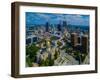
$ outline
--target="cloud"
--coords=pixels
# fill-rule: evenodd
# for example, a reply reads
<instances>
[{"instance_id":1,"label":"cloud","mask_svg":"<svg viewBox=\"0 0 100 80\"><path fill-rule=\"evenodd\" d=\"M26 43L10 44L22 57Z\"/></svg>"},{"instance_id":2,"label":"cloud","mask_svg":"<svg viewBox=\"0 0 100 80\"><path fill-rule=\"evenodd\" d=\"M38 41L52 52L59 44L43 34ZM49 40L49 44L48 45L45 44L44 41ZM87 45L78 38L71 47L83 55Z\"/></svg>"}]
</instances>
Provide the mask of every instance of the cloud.
<instances>
[{"instance_id":1,"label":"cloud","mask_svg":"<svg viewBox=\"0 0 100 80\"><path fill-rule=\"evenodd\" d=\"M69 22L69 24L80 25L88 26L89 24L89 16L85 15L81 15L77 14L79 15L75 14L71 14L73 15L66 15L65 17L67 22Z\"/></svg>"},{"instance_id":2,"label":"cloud","mask_svg":"<svg viewBox=\"0 0 100 80\"><path fill-rule=\"evenodd\" d=\"M45 24L45 22L49 21L50 23L55 24L59 23L61 21L65 20L68 24L75 25L81 25L88 26L89 24L89 16L87 15L71 14L57 14L43 13L39 13L27 12L26 15L26 23L29 24Z\"/></svg>"},{"instance_id":3,"label":"cloud","mask_svg":"<svg viewBox=\"0 0 100 80\"><path fill-rule=\"evenodd\" d=\"M37 17L41 18L47 21L50 19L50 16L49 16L45 14L37 13Z\"/></svg>"}]
</instances>

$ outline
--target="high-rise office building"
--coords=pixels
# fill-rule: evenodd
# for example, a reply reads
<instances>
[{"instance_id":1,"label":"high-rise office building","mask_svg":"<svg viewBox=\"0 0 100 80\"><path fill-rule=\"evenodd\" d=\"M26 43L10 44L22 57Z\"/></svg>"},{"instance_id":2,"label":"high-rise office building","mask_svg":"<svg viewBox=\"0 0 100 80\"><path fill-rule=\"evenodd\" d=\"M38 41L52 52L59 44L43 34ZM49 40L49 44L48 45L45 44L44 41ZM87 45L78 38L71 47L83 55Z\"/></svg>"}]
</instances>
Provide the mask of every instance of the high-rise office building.
<instances>
[{"instance_id":1,"label":"high-rise office building","mask_svg":"<svg viewBox=\"0 0 100 80\"><path fill-rule=\"evenodd\" d=\"M72 33L71 36L71 43L74 48L77 44L77 34L76 33Z\"/></svg>"},{"instance_id":2,"label":"high-rise office building","mask_svg":"<svg viewBox=\"0 0 100 80\"><path fill-rule=\"evenodd\" d=\"M27 38L29 39L26 39L26 43L27 45L31 44L31 38Z\"/></svg>"},{"instance_id":3,"label":"high-rise office building","mask_svg":"<svg viewBox=\"0 0 100 80\"><path fill-rule=\"evenodd\" d=\"M82 38L82 43L81 41L82 45L82 51L86 53L88 53L88 35L83 35Z\"/></svg>"},{"instance_id":4,"label":"high-rise office building","mask_svg":"<svg viewBox=\"0 0 100 80\"><path fill-rule=\"evenodd\" d=\"M49 32L49 23L47 22L45 26L46 32Z\"/></svg>"},{"instance_id":5,"label":"high-rise office building","mask_svg":"<svg viewBox=\"0 0 100 80\"><path fill-rule=\"evenodd\" d=\"M81 44L81 37L79 35L77 38L77 43L80 44Z\"/></svg>"},{"instance_id":6,"label":"high-rise office building","mask_svg":"<svg viewBox=\"0 0 100 80\"><path fill-rule=\"evenodd\" d=\"M61 24L58 24L57 26L57 30L59 31L63 30L61 28Z\"/></svg>"}]
</instances>

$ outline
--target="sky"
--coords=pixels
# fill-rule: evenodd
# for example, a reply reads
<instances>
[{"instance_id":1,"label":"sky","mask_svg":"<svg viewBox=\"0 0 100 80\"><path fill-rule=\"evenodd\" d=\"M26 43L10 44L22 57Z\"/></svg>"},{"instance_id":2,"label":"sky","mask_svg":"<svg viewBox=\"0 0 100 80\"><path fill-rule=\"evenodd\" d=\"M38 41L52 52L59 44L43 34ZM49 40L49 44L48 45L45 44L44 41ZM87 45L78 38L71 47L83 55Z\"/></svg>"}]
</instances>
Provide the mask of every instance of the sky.
<instances>
[{"instance_id":1,"label":"sky","mask_svg":"<svg viewBox=\"0 0 100 80\"><path fill-rule=\"evenodd\" d=\"M26 15L26 25L30 26L31 25L38 24L42 25L40 24L46 24L44 23L49 22L51 24L57 24L64 20L65 22L66 20L67 24L72 25L87 26L89 26L89 17L91 16L87 15L75 14L60 14L46 13L38 13L30 12L26 12L25 17Z\"/></svg>"}]
</instances>

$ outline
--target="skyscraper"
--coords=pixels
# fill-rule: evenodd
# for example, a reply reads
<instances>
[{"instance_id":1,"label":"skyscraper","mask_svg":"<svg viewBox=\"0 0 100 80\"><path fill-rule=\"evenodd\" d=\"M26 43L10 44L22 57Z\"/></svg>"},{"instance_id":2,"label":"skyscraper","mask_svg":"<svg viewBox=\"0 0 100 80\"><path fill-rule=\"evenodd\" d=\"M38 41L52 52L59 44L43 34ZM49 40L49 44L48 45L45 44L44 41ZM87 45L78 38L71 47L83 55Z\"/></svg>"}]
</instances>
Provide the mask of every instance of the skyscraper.
<instances>
[{"instance_id":1,"label":"skyscraper","mask_svg":"<svg viewBox=\"0 0 100 80\"><path fill-rule=\"evenodd\" d=\"M79 45L81 42L81 37L79 36L77 37L78 41L77 41Z\"/></svg>"},{"instance_id":2,"label":"skyscraper","mask_svg":"<svg viewBox=\"0 0 100 80\"><path fill-rule=\"evenodd\" d=\"M83 35L82 38L82 51L86 53L88 53L88 35Z\"/></svg>"},{"instance_id":3,"label":"skyscraper","mask_svg":"<svg viewBox=\"0 0 100 80\"><path fill-rule=\"evenodd\" d=\"M57 26L57 30L59 31L63 30L61 28L61 24L58 24Z\"/></svg>"},{"instance_id":4,"label":"skyscraper","mask_svg":"<svg viewBox=\"0 0 100 80\"><path fill-rule=\"evenodd\" d=\"M47 21L45 26L46 32L49 32L49 23Z\"/></svg>"},{"instance_id":5,"label":"skyscraper","mask_svg":"<svg viewBox=\"0 0 100 80\"><path fill-rule=\"evenodd\" d=\"M71 43L74 48L77 44L77 39L78 41L77 36L77 34L76 33L72 33L71 36Z\"/></svg>"}]
</instances>

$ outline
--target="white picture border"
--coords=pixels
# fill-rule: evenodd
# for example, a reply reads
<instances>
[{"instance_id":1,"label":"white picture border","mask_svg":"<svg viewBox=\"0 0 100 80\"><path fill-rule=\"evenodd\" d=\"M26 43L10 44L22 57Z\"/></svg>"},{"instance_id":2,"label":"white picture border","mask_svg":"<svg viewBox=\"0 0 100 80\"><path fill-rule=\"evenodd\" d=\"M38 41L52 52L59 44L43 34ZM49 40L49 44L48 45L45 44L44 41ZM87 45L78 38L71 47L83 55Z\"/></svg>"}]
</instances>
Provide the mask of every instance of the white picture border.
<instances>
[{"instance_id":1,"label":"white picture border","mask_svg":"<svg viewBox=\"0 0 100 80\"><path fill-rule=\"evenodd\" d=\"M83 71L86 71L95 70L95 10L83 9L66 8L60 8L50 7L46 7L30 6L20 6L19 11L20 9L19 13L20 11L19 16L20 16L19 21L20 24L19 25L20 35L19 33L20 37L20 43L19 50L20 48L19 53L19 70L20 68L19 72L20 76L22 74L35 74L48 73L52 73L67 72ZM32 12L51 13L71 14L79 14L86 15L90 15L90 49L89 47L90 51L90 64L88 65L76 65L60 66L44 67L27 67L24 65L26 64L25 60L26 62L25 58L26 54L25 50L26 52L25 48L26 50L25 45L26 45L25 42L25 31L26 27L25 18L25 12Z\"/></svg>"}]
</instances>

